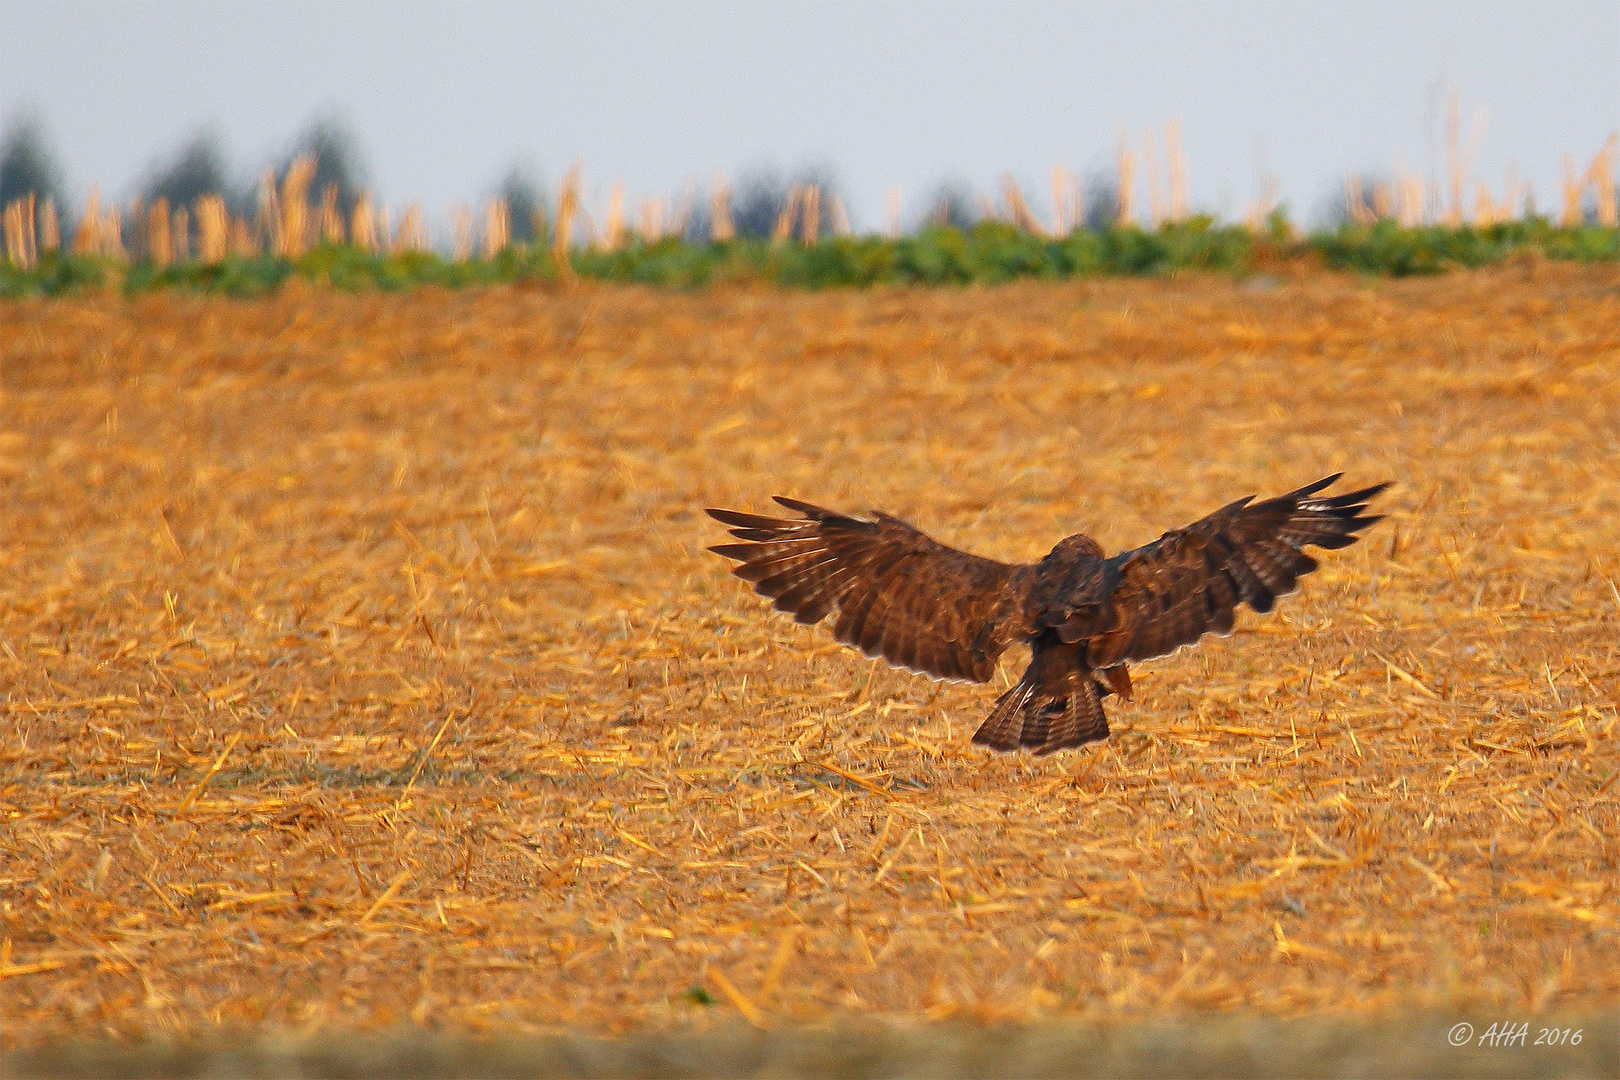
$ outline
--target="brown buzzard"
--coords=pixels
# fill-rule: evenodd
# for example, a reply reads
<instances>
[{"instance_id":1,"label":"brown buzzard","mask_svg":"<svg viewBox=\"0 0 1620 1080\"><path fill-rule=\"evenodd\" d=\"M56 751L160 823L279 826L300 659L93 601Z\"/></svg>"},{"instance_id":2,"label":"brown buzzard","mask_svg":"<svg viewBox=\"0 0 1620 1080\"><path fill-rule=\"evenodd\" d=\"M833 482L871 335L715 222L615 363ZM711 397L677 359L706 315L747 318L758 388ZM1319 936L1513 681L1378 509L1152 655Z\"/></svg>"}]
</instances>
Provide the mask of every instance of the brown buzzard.
<instances>
[{"instance_id":1,"label":"brown buzzard","mask_svg":"<svg viewBox=\"0 0 1620 1080\"><path fill-rule=\"evenodd\" d=\"M899 519L876 511L869 521L780 496L774 500L801 517L783 520L720 509L706 510L742 542L710 548L739 563L732 571L803 625L833 616L835 638L906 669L944 679L984 682L992 676L999 655L1016 640L1029 643L1033 656L1021 679L1002 696L972 739L1000 751L1026 747L1039 755L1105 738L1109 732L1101 699L1111 692L1130 698L1128 663L1165 656L1211 632L1230 635L1240 601L1262 614L1318 565L1304 547L1343 548L1381 517L1365 515L1368 501L1389 486L1381 484L1330 497L1320 494L1343 474L1337 474L1262 503L1244 497L1147 545L1107 558L1098 543L1084 535L1069 536L1035 565L1008 565L946 547Z\"/></svg>"}]
</instances>

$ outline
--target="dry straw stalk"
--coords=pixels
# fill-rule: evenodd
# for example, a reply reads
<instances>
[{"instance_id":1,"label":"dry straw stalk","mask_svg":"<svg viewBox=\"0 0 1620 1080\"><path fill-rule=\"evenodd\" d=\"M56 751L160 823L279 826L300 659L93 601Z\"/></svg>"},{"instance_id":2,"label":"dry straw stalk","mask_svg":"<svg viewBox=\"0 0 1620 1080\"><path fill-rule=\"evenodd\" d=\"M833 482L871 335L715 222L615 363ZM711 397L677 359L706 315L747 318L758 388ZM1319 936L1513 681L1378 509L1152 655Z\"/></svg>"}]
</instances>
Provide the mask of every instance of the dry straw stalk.
<instances>
[{"instance_id":1,"label":"dry straw stalk","mask_svg":"<svg viewBox=\"0 0 1620 1080\"><path fill-rule=\"evenodd\" d=\"M818 243L821 225L822 209L822 191L818 185L807 185L801 190L802 207L801 230L801 241L808 246L813 246Z\"/></svg>"},{"instance_id":2,"label":"dry straw stalk","mask_svg":"<svg viewBox=\"0 0 1620 1080\"><path fill-rule=\"evenodd\" d=\"M34 197L31 193L5 205L3 212L3 229L7 259L15 266L29 270L36 264L37 258L35 226Z\"/></svg>"},{"instance_id":3,"label":"dry straw stalk","mask_svg":"<svg viewBox=\"0 0 1620 1080\"><path fill-rule=\"evenodd\" d=\"M717 172L711 183L711 239L716 242L726 242L734 239L736 234L731 212L730 193L724 174Z\"/></svg>"},{"instance_id":4,"label":"dry straw stalk","mask_svg":"<svg viewBox=\"0 0 1620 1080\"><path fill-rule=\"evenodd\" d=\"M573 282L574 274L569 256L576 216L579 210L580 166L576 164L565 177L559 188L555 225L552 234L552 255L559 272L566 282Z\"/></svg>"},{"instance_id":5,"label":"dry straw stalk","mask_svg":"<svg viewBox=\"0 0 1620 1080\"><path fill-rule=\"evenodd\" d=\"M484 244L484 253L486 258L493 258L509 247L511 242L509 203L504 199L493 199L487 205L485 217Z\"/></svg>"},{"instance_id":6,"label":"dry straw stalk","mask_svg":"<svg viewBox=\"0 0 1620 1080\"><path fill-rule=\"evenodd\" d=\"M146 220L146 231L147 256L154 265L160 269L166 267L175 260L170 231L170 214L167 200L160 197L152 202L147 209Z\"/></svg>"},{"instance_id":7,"label":"dry straw stalk","mask_svg":"<svg viewBox=\"0 0 1620 1080\"><path fill-rule=\"evenodd\" d=\"M1048 235L1047 231L1034 216L1014 178L1009 174L1005 174L1002 179L1003 194L1011 220L1024 230L1034 235L1041 236Z\"/></svg>"},{"instance_id":8,"label":"dry straw stalk","mask_svg":"<svg viewBox=\"0 0 1620 1080\"><path fill-rule=\"evenodd\" d=\"M360 250L369 254L376 254L380 249L377 215L370 194L362 194L356 201L351 214L350 231L351 243Z\"/></svg>"},{"instance_id":9,"label":"dry straw stalk","mask_svg":"<svg viewBox=\"0 0 1620 1080\"><path fill-rule=\"evenodd\" d=\"M1117 163L1117 196L1118 204L1117 225L1123 228L1131 224L1134 220L1133 196L1135 180L1134 155L1129 146L1127 134L1121 129L1118 138Z\"/></svg>"}]
</instances>

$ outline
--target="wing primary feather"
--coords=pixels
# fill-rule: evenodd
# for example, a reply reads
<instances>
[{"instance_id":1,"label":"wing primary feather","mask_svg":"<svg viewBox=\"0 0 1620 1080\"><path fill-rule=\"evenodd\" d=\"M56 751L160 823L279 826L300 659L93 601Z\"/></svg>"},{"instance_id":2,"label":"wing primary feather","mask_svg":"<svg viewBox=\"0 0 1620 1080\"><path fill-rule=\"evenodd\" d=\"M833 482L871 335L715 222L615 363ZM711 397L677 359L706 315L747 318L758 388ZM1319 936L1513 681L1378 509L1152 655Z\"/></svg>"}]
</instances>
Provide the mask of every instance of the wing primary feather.
<instances>
[{"instance_id":1,"label":"wing primary feather","mask_svg":"<svg viewBox=\"0 0 1620 1080\"><path fill-rule=\"evenodd\" d=\"M790 528L803 523L798 523L719 508L705 508L705 513L716 520L730 526L776 531L785 527Z\"/></svg>"},{"instance_id":2,"label":"wing primary feather","mask_svg":"<svg viewBox=\"0 0 1620 1080\"><path fill-rule=\"evenodd\" d=\"M842 518L846 516L812 504L784 496L771 496L774 501L785 508L800 513L810 520L818 521L828 518Z\"/></svg>"},{"instance_id":3,"label":"wing primary feather","mask_svg":"<svg viewBox=\"0 0 1620 1080\"><path fill-rule=\"evenodd\" d=\"M1310 484L1295 490L1289 496L1299 499L1304 499L1330 486L1343 476L1342 471L1330 475Z\"/></svg>"}]
</instances>

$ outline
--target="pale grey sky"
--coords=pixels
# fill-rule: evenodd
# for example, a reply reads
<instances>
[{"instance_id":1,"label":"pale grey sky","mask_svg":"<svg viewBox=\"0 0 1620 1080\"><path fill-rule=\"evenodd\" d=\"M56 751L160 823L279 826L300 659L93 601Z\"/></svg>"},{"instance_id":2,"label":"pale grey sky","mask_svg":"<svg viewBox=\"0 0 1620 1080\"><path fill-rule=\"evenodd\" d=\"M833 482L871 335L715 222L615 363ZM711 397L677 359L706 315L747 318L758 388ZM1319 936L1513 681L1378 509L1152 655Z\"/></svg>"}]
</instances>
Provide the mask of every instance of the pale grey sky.
<instances>
[{"instance_id":1,"label":"pale grey sky","mask_svg":"<svg viewBox=\"0 0 1620 1080\"><path fill-rule=\"evenodd\" d=\"M1179 120L1194 206L1239 216L1253 195L1257 145L1297 216L1314 214L1347 171L1427 170L1444 118L1444 87L1459 91L1465 136L1478 109L1485 119L1475 173L1501 194L1510 162L1532 181L1541 206L1556 205L1560 155L1570 152L1583 166L1620 124L1620 2L1509 3L701 3L85 2L0 0L0 117L31 110L42 119L76 198L98 181L105 195L129 195L147 170L201 128L218 132L235 171L257 171L318 113L337 113L359 138L376 192L387 201L421 200L433 214L487 195L516 161L550 184L578 160L594 203L621 177L632 194L670 194L721 169L733 176L758 164L830 166L848 195L857 226L880 227L889 186L903 188L909 219L946 176L992 190L1011 171L1047 211L1051 168L1111 169L1121 127L1139 147L1145 130Z\"/></svg>"}]
</instances>

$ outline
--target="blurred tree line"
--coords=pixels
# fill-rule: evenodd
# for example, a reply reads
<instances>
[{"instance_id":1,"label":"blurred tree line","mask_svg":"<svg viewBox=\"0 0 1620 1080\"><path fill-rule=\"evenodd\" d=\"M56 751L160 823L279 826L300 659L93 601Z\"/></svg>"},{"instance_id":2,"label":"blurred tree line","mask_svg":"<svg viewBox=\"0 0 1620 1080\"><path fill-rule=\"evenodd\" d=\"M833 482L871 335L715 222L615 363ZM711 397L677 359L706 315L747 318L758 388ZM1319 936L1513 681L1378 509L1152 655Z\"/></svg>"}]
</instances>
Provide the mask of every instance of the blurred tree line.
<instances>
[{"instance_id":1,"label":"blurred tree line","mask_svg":"<svg viewBox=\"0 0 1620 1080\"><path fill-rule=\"evenodd\" d=\"M258 208L263 171L251 174L233 170L217 133L202 129L169 155L155 160L135 186L134 197L146 205L163 198L171 207L190 207L203 195L220 194L232 215L252 220ZM730 213L735 234L743 239L768 239L776 232L798 189L817 188L819 197L813 206L800 205L799 215L815 214L814 230L824 237L856 222L836 220L849 202L829 165L806 166L788 175L769 165L745 170L729 188ZM279 186L293 162L306 154L315 161L314 176L307 189L312 203L319 202L329 185L335 188L337 211L347 219L370 182L363 152L353 132L335 115L316 116L268 167ZM0 143L0 206L33 192L38 200L53 199L68 236L75 217L62 172L39 117L27 113L11 120ZM551 212L546 187L529 168L513 166L489 194L508 204L512 241L531 243L536 239L536 224ZM985 199L963 180L941 182L909 217L906 232L929 225L969 229L984 218ZM1083 224L1098 232L1113 225L1119 202L1112 178L1098 173L1087 183ZM707 198L687 198L683 235L689 241L706 242L712 234L712 204Z\"/></svg>"},{"instance_id":2,"label":"blurred tree line","mask_svg":"<svg viewBox=\"0 0 1620 1080\"><path fill-rule=\"evenodd\" d=\"M51 151L41 123L35 116L23 115L8 124L0 151L0 207L8 204L33 192L40 201L51 197L60 208L66 206L61 172Z\"/></svg>"},{"instance_id":3,"label":"blurred tree line","mask_svg":"<svg viewBox=\"0 0 1620 1080\"><path fill-rule=\"evenodd\" d=\"M133 196L146 205L163 198L171 207L192 207L201 195L220 194L232 216L252 220L258 210L263 173L270 171L279 187L293 162L307 155L314 163L314 175L306 190L312 204L318 204L330 187L336 194L336 210L347 221L370 183L363 150L352 132L336 115L315 116L267 167L254 174L233 171L216 133L199 130L169 156L155 160L137 184ZM729 188L731 227L740 239L768 239L779 231L784 218L796 216L795 234L808 229L823 237L861 224L848 220L848 201L831 167L817 164L787 175L769 165L743 171ZM32 192L40 203L50 197L58 210L64 238L73 232L75 216L63 175L40 118L25 112L10 119L0 140L0 207ZM984 194L962 180L941 182L900 224L904 233L934 225L967 231L990 215L1005 218ZM545 185L528 169L514 166L488 193L508 204L511 240L532 243L550 208ZM1360 174L1320 203L1316 215L1327 229L1337 229L1389 213L1376 197L1391 187L1391 177ZM1099 234L1116 226L1121 208L1116 176L1110 171L1094 171L1078 189L1078 220L1084 230ZM679 216L685 240L705 243L713 234L713 204L693 187L683 199ZM1589 195L1580 215L1589 225L1599 221L1598 203ZM814 188L817 199L795 201L795 193Z\"/></svg>"},{"instance_id":4,"label":"blurred tree line","mask_svg":"<svg viewBox=\"0 0 1620 1080\"><path fill-rule=\"evenodd\" d=\"M161 198L174 207L190 207L201 195L222 195L231 214L251 218L257 209L261 175L233 176L217 134L200 130L172 154L153 163L137 185L134 197L147 205ZM268 169L280 184L294 160L308 155L316 166L309 190L317 201L330 185L337 191L337 209L347 217L367 187L368 177L357 139L336 117L324 116L312 120ZM33 192L39 202L51 197L69 229L75 215L67 197L63 176L39 118L26 114L11 120L0 143L0 206Z\"/></svg>"}]
</instances>

